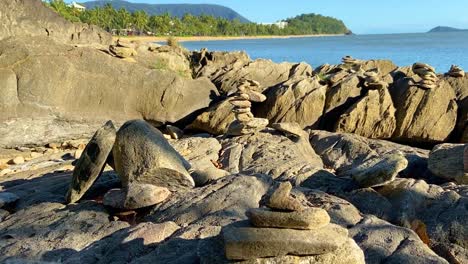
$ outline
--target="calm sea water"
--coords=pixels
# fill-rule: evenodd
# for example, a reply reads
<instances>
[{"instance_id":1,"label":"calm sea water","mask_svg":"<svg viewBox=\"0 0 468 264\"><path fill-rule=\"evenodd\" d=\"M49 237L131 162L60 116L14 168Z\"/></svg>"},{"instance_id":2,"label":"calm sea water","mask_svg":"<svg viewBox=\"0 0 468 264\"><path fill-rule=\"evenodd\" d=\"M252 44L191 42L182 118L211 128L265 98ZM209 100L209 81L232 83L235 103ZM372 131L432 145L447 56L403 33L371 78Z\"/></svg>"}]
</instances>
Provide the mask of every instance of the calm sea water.
<instances>
[{"instance_id":1,"label":"calm sea water","mask_svg":"<svg viewBox=\"0 0 468 264\"><path fill-rule=\"evenodd\" d=\"M393 34L385 35L365 35L322 37L313 37L282 39L229 40L225 41L214 41L184 42L183 46L191 50L198 50L205 47L211 50L224 51L245 50L252 59L265 58L278 62L299 62L304 61L315 67L325 63L338 64L343 56L348 55L361 59L389 59L400 66L412 65L415 61L428 63L436 68L438 72L446 72L452 64L457 64L468 72L468 32L448 32L444 33Z\"/></svg>"}]
</instances>

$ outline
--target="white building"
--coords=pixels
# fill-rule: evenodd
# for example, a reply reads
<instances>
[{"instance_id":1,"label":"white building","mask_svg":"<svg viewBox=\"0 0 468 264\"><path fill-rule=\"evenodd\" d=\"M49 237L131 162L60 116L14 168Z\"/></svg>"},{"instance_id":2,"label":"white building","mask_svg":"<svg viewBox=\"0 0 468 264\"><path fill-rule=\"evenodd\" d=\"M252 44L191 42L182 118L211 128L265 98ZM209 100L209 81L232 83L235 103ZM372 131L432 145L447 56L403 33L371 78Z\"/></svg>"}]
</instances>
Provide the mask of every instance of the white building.
<instances>
[{"instance_id":1,"label":"white building","mask_svg":"<svg viewBox=\"0 0 468 264\"><path fill-rule=\"evenodd\" d=\"M77 3L74 1L69 5L72 7L80 11L85 11L86 9L86 7Z\"/></svg>"},{"instance_id":2,"label":"white building","mask_svg":"<svg viewBox=\"0 0 468 264\"><path fill-rule=\"evenodd\" d=\"M277 21L279 22L271 23L262 23L262 25L276 25L278 28L283 29L287 26L288 26L288 22L284 21Z\"/></svg>"}]
</instances>

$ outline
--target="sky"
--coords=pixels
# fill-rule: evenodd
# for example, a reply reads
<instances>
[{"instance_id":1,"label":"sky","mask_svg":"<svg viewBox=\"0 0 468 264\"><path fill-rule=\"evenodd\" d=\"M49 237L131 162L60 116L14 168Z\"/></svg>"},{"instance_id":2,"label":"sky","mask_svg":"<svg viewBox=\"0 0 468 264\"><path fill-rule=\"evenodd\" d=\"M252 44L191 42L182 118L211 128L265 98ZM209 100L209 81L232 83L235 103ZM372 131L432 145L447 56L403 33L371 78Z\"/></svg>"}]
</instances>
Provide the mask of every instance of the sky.
<instances>
[{"instance_id":1,"label":"sky","mask_svg":"<svg viewBox=\"0 0 468 264\"><path fill-rule=\"evenodd\" d=\"M149 3L165 3L203 3L218 4L230 7L251 21L261 23L272 22L304 13L315 13L334 17L342 20L354 33L363 34L408 33L425 32L436 26L448 26L468 29L468 0L387 0L383 1L379 0L126 0L130 2Z\"/></svg>"}]
</instances>

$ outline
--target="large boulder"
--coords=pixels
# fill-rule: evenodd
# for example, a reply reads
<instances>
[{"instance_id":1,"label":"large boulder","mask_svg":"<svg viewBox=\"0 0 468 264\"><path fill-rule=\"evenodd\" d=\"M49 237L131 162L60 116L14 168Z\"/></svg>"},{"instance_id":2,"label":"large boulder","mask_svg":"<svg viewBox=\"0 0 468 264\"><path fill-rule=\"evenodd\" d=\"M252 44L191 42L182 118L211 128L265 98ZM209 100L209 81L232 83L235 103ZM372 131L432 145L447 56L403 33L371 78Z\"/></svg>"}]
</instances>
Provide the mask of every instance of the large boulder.
<instances>
[{"instance_id":1,"label":"large boulder","mask_svg":"<svg viewBox=\"0 0 468 264\"><path fill-rule=\"evenodd\" d=\"M40 38L32 38L16 39L12 38L0 41L0 52L5 55L0 58L0 68L9 68L7 80L15 78L18 82L8 82L7 93L0 95L0 102L13 98L12 103L0 106L3 114L0 120L0 132L5 135L0 141L0 146L14 146L20 144L44 144L67 136L92 133L104 122L112 118L117 123L130 119L140 118L156 123L176 122L186 118L190 118L191 114L208 106L217 95L216 87L206 78L193 80L182 77L173 72L149 69L143 65L124 61L92 48L78 47L55 43L44 37Z\"/></svg>"},{"instance_id":2,"label":"large boulder","mask_svg":"<svg viewBox=\"0 0 468 264\"><path fill-rule=\"evenodd\" d=\"M266 92L267 100L263 103L254 111L257 116L269 119L271 123L284 122L295 122L301 125L302 128L315 125L319 120L322 115L325 102L325 96L327 87L319 83L319 81L316 77L298 76L270 89Z\"/></svg>"},{"instance_id":3,"label":"large boulder","mask_svg":"<svg viewBox=\"0 0 468 264\"><path fill-rule=\"evenodd\" d=\"M361 98L340 116L338 121L335 127L335 131L340 132L354 133L369 138L391 138L396 127L395 110L391 96L386 88L375 90L369 90L365 96Z\"/></svg>"},{"instance_id":4,"label":"large boulder","mask_svg":"<svg viewBox=\"0 0 468 264\"><path fill-rule=\"evenodd\" d=\"M448 82L442 80L436 85L435 89L430 89L426 90L414 85L414 80L411 78L403 78L398 81L390 90L396 110L396 122L397 126L394 134L393 139L405 142L422 143L429 143L442 142L446 140L455 127L457 116L457 105L455 99L455 93Z\"/></svg>"},{"instance_id":5,"label":"large boulder","mask_svg":"<svg viewBox=\"0 0 468 264\"><path fill-rule=\"evenodd\" d=\"M116 130L112 122L108 121L104 126L97 131L84 150L83 153L77 162L74 170L73 177L66 199L67 203L73 203L79 200L91 186L100 175L105 167L107 159L113 148L116 136Z\"/></svg>"},{"instance_id":6,"label":"large boulder","mask_svg":"<svg viewBox=\"0 0 468 264\"><path fill-rule=\"evenodd\" d=\"M268 88L279 84L289 79L294 75L296 76L303 75L312 75L312 67L304 63L296 64L284 62L282 63L275 63L271 60L259 59L253 61L252 61L245 65L240 65L238 67L226 72L223 74L211 79L216 85L222 94L227 93L236 89L240 86L245 79L253 80L259 82L260 84L257 91L262 92Z\"/></svg>"},{"instance_id":7,"label":"large boulder","mask_svg":"<svg viewBox=\"0 0 468 264\"><path fill-rule=\"evenodd\" d=\"M449 180L453 180L461 184L468 184L468 172L465 171L464 156L466 144L442 144L436 146L429 155L428 166L432 173L438 177Z\"/></svg>"},{"instance_id":8,"label":"large boulder","mask_svg":"<svg viewBox=\"0 0 468 264\"><path fill-rule=\"evenodd\" d=\"M234 107L227 99L212 106L198 116L196 118L190 125L185 128L189 129L198 130L207 132L214 135L221 135L226 133L230 124L236 120L235 115L232 111Z\"/></svg>"},{"instance_id":9,"label":"large boulder","mask_svg":"<svg viewBox=\"0 0 468 264\"><path fill-rule=\"evenodd\" d=\"M323 168L323 164L321 159L315 152L307 141L298 140L294 138L291 139L285 136L276 134L272 130L251 135L230 138L222 140L223 150L219 160L226 170L232 173L241 173L253 174L257 173L269 175L271 178L281 180L289 180L294 184L298 185L314 172Z\"/></svg>"},{"instance_id":10,"label":"large boulder","mask_svg":"<svg viewBox=\"0 0 468 264\"><path fill-rule=\"evenodd\" d=\"M166 187L171 190L180 190L181 188L194 187L194 182L187 170L190 168L189 163L172 147L158 130L143 120L133 120L125 123L118 131L113 151L115 170L119 175L122 181L123 186L127 187L132 184L137 183L151 184L157 186Z\"/></svg>"},{"instance_id":11,"label":"large boulder","mask_svg":"<svg viewBox=\"0 0 468 264\"><path fill-rule=\"evenodd\" d=\"M111 35L98 27L80 23L72 23L66 20L58 14L54 12L49 8L40 0L9 0L0 2L0 16L2 20L0 27L0 41L9 37L14 37L23 36L28 37L43 36L64 43L87 44L109 44L112 39Z\"/></svg>"}]
</instances>

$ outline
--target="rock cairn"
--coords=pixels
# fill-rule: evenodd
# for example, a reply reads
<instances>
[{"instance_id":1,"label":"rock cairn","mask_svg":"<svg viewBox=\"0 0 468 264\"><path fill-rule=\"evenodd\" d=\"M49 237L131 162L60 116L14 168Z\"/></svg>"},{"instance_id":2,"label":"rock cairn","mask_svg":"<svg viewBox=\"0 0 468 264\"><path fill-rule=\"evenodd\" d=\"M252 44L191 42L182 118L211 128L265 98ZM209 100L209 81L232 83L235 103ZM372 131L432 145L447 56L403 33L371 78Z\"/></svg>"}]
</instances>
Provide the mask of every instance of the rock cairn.
<instances>
[{"instance_id":1,"label":"rock cairn","mask_svg":"<svg viewBox=\"0 0 468 264\"><path fill-rule=\"evenodd\" d=\"M364 62L363 61L356 59L351 56L348 55L348 56L343 57L342 59L342 63L348 65L353 66L360 65Z\"/></svg>"},{"instance_id":2,"label":"rock cairn","mask_svg":"<svg viewBox=\"0 0 468 264\"><path fill-rule=\"evenodd\" d=\"M330 224L330 218L328 214L325 210L318 208L304 208L300 202L290 196L290 192L292 188L290 182L281 183L277 190L272 194L268 203L268 208L259 208L251 209L246 213L253 227L229 227L222 231L225 243L225 251L227 259L232 260L249 260L268 257L276 257L288 255L301 256L319 255L334 251L340 247L347 239L348 234L347 230L336 225Z\"/></svg>"},{"instance_id":3,"label":"rock cairn","mask_svg":"<svg viewBox=\"0 0 468 264\"><path fill-rule=\"evenodd\" d=\"M457 78L461 78L465 76L465 73L463 69L456 65L452 65L448 73L447 74L448 76Z\"/></svg>"},{"instance_id":4,"label":"rock cairn","mask_svg":"<svg viewBox=\"0 0 468 264\"><path fill-rule=\"evenodd\" d=\"M377 89L386 88L388 87L388 83L380 79L378 70L376 71L367 71L363 73L365 81L364 85L369 88L372 89Z\"/></svg>"},{"instance_id":5,"label":"rock cairn","mask_svg":"<svg viewBox=\"0 0 468 264\"><path fill-rule=\"evenodd\" d=\"M136 49L135 51L136 46L135 44L130 42L119 39L118 39L115 45L110 45L109 47L109 51L114 55L120 58L129 58L137 55Z\"/></svg>"},{"instance_id":6,"label":"rock cairn","mask_svg":"<svg viewBox=\"0 0 468 264\"><path fill-rule=\"evenodd\" d=\"M269 123L268 119L260 118L255 118L251 111L252 102L263 102L266 100L266 96L256 91L260 85L259 83L253 80L247 80L242 82L237 92L229 101L234 107L232 111L235 115L236 120L232 123L230 125L226 134L232 136L239 136L244 135L253 134L264 129Z\"/></svg>"},{"instance_id":7,"label":"rock cairn","mask_svg":"<svg viewBox=\"0 0 468 264\"><path fill-rule=\"evenodd\" d=\"M436 85L439 80L435 72L435 69L431 66L427 64L421 63L414 63L412 67L412 71L419 76L422 80L414 84L424 89L433 89L437 86Z\"/></svg>"}]
</instances>

